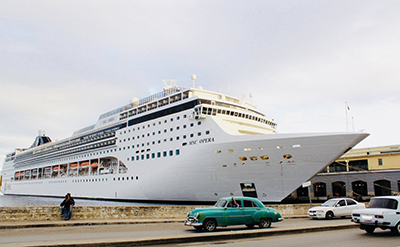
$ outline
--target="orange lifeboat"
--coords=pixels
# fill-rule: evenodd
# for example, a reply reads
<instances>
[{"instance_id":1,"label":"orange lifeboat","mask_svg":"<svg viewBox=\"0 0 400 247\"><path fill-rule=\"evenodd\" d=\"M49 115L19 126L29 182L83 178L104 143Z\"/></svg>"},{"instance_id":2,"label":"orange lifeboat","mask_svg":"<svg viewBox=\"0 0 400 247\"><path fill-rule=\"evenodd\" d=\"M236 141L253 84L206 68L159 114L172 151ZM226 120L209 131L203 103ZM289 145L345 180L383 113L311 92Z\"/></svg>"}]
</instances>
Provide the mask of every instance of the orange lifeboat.
<instances>
[{"instance_id":1,"label":"orange lifeboat","mask_svg":"<svg viewBox=\"0 0 400 247\"><path fill-rule=\"evenodd\" d=\"M15 176L19 176L20 174L20 172L16 172L15 175Z\"/></svg>"},{"instance_id":2,"label":"orange lifeboat","mask_svg":"<svg viewBox=\"0 0 400 247\"><path fill-rule=\"evenodd\" d=\"M53 171L56 171L60 169L60 166L55 166L57 167L53 167Z\"/></svg>"},{"instance_id":3,"label":"orange lifeboat","mask_svg":"<svg viewBox=\"0 0 400 247\"><path fill-rule=\"evenodd\" d=\"M89 164L89 162L82 162L80 166L88 166Z\"/></svg>"},{"instance_id":4,"label":"orange lifeboat","mask_svg":"<svg viewBox=\"0 0 400 247\"><path fill-rule=\"evenodd\" d=\"M96 162L97 163L92 163L91 166L91 168L97 168L98 167L98 163Z\"/></svg>"},{"instance_id":5,"label":"orange lifeboat","mask_svg":"<svg viewBox=\"0 0 400 247\"><path fill-rule=\"evenodd\" d=\"M77 167L79 165L76 163L74 163L69 166L72 168Z\"/></svg>"}]
</instances>

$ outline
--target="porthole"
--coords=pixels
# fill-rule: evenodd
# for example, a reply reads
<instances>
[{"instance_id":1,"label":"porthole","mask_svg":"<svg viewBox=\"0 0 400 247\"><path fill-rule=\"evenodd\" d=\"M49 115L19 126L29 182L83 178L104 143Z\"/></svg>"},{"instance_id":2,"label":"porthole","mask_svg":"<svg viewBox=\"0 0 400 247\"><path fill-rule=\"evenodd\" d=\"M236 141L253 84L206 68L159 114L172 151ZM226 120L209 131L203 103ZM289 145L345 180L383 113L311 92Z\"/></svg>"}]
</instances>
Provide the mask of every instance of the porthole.
<instances>
[{"instance_id":1,"label":"porthole","mask_svg":"<svg viewBox=\"0 0 400 247\"><path fill-rule=\"evenodd\" d=\"M251 151L251 148L244 148L244 151Z\"/></svg>"},{"instance_id":2,"label":"porthole","mask_svg":"<svg viewBox=\"0 0 400 247\"><path fill-rule=\"evenodd\" d=\"M292 155L290 154L286 154L282 156L284 157L282 158L287 159L292 159Z\"/></svg>"},{"instance_id":3,"label":"porthole","mask_svg":"<svg viewBox=\"0 0 400 247\"><path fill-rule=\"evenodd\" d=\"M244 161L248 160L247 159L247 157L239 157L239 160Z\"/></svg>"},{"instance_id":4,"label":"porthole","mask_svg":"<svg viewBox=\"0 0 400 247\"><path fill-rule=\"evenodd\" d=\"M250 158L249 156L250 160L254 161L258 160L257 156L250 156Z\"/></svg>"},{"instance_id":5,"label":"porthole","mask_svg":"<svg viewBox=\"0 0 400 247\"><path fill-rule=\"evenodd\" d=\"M260 156L260 159L263 160L268 160L269 158L269 156L265 155Z\"/></svg>"},{"instance_id":6,"label":"porthole","mask_svg":"<svg viewBox=\"0 0 400 247\"><path fill-rule=\"evenodd\" d=\"M221 153L221 150L217 150L217 151L214 152L216 153Z\"/></svg>"},{"instance_id":7,"label":"porthole","mask_svg":"<svg viewBox=\"0 0 400 247\"><path fill-rule=\"evenodd\" d=\"M233 152L235 150L231 149L226 150L229 152Z\"/></svg>"}]
</instances>

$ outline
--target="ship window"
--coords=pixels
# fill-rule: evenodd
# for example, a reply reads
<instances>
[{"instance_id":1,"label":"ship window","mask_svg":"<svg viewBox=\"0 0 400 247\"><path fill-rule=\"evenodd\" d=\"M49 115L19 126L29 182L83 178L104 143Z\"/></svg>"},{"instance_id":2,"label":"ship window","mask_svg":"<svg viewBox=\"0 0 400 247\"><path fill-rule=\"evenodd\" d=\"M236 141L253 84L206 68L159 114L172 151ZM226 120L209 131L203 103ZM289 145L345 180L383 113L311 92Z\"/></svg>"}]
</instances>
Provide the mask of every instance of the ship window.
<instances>
[{"instance_id":1,"label":"ship window","mask_svg":"<svg viewBox=\"0 0 400 247\"><path fill-rule=\"evenodd\" d=\"M192 134L190 134L191 139L194 135L193 132Z\"/></svg>"},{"instance_id":2,"label":"ship window","mask_svg":"<svg viewBox=\"0 0 400 247\"><path fill-rule=\"evenodd\" d=\"M231 149L226 150L229 152L233 152L235 150Z\"/></svg>"},{"instance_id":3,"label":"ship window","mask_svg":"<svg viewBox=\"0 0 400 247\"><path fill-rule=\"evenodd\" d=\"M170 128L171 133L173 130L173 128Z\"/></svg>"},{"instance_id":4,"label":"ship window","mask_svg":"<svg viewBox=\"0 0 400 247\"><path fill-rule=\"evenodd\" d=\"M180 150L178 148L176 151L176 155L180 155Z\"/></svg>"},{"instance_id":5,"label":"ship window","mask_svg":"<svg viewBox=\"0 0 400 247\"><path fill-rule=\"evenodd\" d=\"M166 157L167 156L167 152L165 151L163 151L163 157Z\"/></svg>"},{"instance_id":6,"label":"ship window","mask_svg":"<svg viewBox=\"0 0 400 247\"><path fill-rule=\"evenodd\" d=\"M157 158L160 158L161 157L161 153L159 152L157 152Z\"/></svg>"},{"instance_id":7,"label":"ship window","mask_svg":"<svg viewBox=\"0 0 400 247\"><path fill-rule=\"evenodd\" d=\"M141 158L141 160L144 160L144 155L142 153Z\"/></svg>"},{"instance_id":8,"label":"ship window","mask_svg":"<svg viewBox=\"0 0 400 247\"><path fill-rule=\"evenodd\" d=\"M176 129L179 130L180 128L181 127L177 126Z\"/></svg>"},{"instance_id":9,"label":"ship window","mask_svg":"<svg viewBox=\"0 0 400 247\"><path fill-rule=\"evenodd\" d=\"M250 160L254 161L258 160L257 156L250 156L250 158L249 156Z\"/></svg>"},{"instance_id":10,"label":"ship window","mask_svg":"<svg viewBox=\"0 0 400 247\"><path fill-rule=\"evenodd\" d=\"M195 125L192 123L191 122L190 127L193 127Z\"/></svg>"},{"instance_id":11,"label":"ship window","mask_svg":"<svg viewBox=\"0 0 400 247\"><path fill-rule=\"evenodd\" d=\"M188 144L185 142L181 144L183 145L181 146L186 146Z\"/></svg>"},{"instance_id":12,"label":"ship window","mask_svg":"<svg viewBox=\"0 0 400 247\"><path fill-rule=\"evenodd\" d=\"M198 125L201 125L201 122L199 120Z\"/></svg>"},{"instance_id":13,"label":"ship window","mask_svg":"<svg viewBox=\"0 0 400 247\"><path fill-rule=\"evenodd\" d=\"M170 141L173 141L173 138L170 138Z\"/></svg>"},{"instance_id":14,"label":"ship window","mask_svg":"<svg viewBox=\"0 0 400 247\"><path fill-rule=\"evenodd\" d=\"M198 132L198 136L201 136L201 132Z\"/></svg>"},{"instance_id":15,"label":"ship window","mask_svg":"<svg viewBox=\"0 0 400 247\"><path fill-rule=\"evenodd\" d=\"M269 158L269 156L265 155L260 156L260 159L263 160L268 160Z\"/></svg>"},{"instance_id":16,"label":"ship window","mask_svg":"<svg viewBox=\"0 0 400 247\"><path fill-rule=\"evenodd\" d=\"M183 139L186 139L186 135L183 135Z\"/></svg>"},{"instance_id":17,"label":"ship window","mask_svg":"<svg viewBox=\"0 0 400 247\"><path fill-rule=\"evenodd\" d=\"M153 160L155 157L155 153L152 153L151 156Z\"/></svg>"},{"instance_id":18,"label":"ship window","mask_svg":"<svg viewBox=\"0 0 400 247\"><path fill-rule=\"evenodd\" d=\"M258 147L258 150L265 150L265 148L263 147Z\"/></svg>"},{"instance_id":19,"label":"ship window","mask_svg":"<svg viewBox=\"0 0 400 247\"><path fill-rule=\"evenodd\" d=\"M180 118L181 117L177 116L177 120L180 120Z\"/></svg>"},{"instance_id":20,"label":"ship window","mask_svg":"<svg viewBox=\"0 0 400 247\"><path fill-rule=\"evenodd\" d=\"M184 130L187 126L185 125L183 125Z\"/></svg>"},{"instance_id":21,"label":"ship window","mask_svg":"<svg viewBox=\"0 0 400 247\"><path fill-rule=\"evenodd\" d=\"M286 154L282 156L284 157L282 158L287 159L292 159L292 155L290 154Z\"/></svg>"},{"instance_id":22,"label":"ship window","mask_svg":"<svg viewBox=\"0 0 400 247\"><path fill-rule=\"evenodd\" d=\"M248 160L247 159L247 157L239 157L239 160L244 161Z\"/></svg>"},{"instance_id":23,"label":"ship window","mask_svg":"<svg viewBox=\"0 0 400 247\"><path fill-rule=\"evenodd\" d=\"M173 150L170 150L169 152L169 156L173 156Z\"/></svg>"},{"instance_id":24,"label":"ship window","mask_svg":"<svg viewBox=\"0 0 400 247\"><path fill-rule=\"evenodd\" d=\"M176 140L179 140L180 139L178 135L176 138Z\"/></svg>"},{"instance_id":25,"label":"ship window","mask_svg":"<svg viewBox=\"0 0 400 247\"><path fill-rule=\"evenodd\" d=\"M244 151L251 151L251 148L244 148Z\"/></svg>"},{"instance_id":26,"label":"ship window","mask_svg":"<svg viewBox=\"0 0 400 247\"><path fill-rule=\"evenodd\" d=\"M207 130L205 133L206 133L206 135L210 134L210 131Z\"/></svg>"},{"instance_id":27,"label":"ship window","mask_svg":"<svg viewBox=\"0 0 400 247\"><path fill-rule=\"evenodd\" d=\"M167 131L167 129L164 129L164 133L168 132Z\"/></svg>"}]
</instances>

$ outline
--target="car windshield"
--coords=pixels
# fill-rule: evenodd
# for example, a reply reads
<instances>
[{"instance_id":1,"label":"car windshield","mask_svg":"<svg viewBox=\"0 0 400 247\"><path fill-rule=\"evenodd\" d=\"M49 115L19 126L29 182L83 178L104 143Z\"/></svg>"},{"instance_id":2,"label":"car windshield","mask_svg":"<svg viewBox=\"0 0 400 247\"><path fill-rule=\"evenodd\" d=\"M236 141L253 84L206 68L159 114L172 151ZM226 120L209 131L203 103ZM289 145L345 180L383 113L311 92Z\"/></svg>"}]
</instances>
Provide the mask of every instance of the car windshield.
<instances>
[{"instance_id":1,"label":"car windshield","mask_svg":"<svg viewBox=\"0 0 400 247\"><path fill-rule=\"evenodd\" d=\"M328 207L332 207L336 204L337 200L329 200L325 202L320 206Z\"/></svg>"},{"instance_id":2,"label":"car windshield","mask_svg":"<svg viewBox=\"0 0 400 247\"><path fill-rule=\"evenodd\" d=\"M380 208L393 209L397 209L398 205L398 201L394 199L384 198L372 198L369 204L368 203L368 208Z\"/></svg>"},{"instance_id":3,"label":"car windshield","mask_svg":"<svg viewBox=\"0 0 400 247\"><path fill-rule=\"evenodd\" d=\"M218 200L214 206L215 207L225 207L226 203L227 205L227 200L221 199L222 200Z\"/></svg>"}]
</instances>

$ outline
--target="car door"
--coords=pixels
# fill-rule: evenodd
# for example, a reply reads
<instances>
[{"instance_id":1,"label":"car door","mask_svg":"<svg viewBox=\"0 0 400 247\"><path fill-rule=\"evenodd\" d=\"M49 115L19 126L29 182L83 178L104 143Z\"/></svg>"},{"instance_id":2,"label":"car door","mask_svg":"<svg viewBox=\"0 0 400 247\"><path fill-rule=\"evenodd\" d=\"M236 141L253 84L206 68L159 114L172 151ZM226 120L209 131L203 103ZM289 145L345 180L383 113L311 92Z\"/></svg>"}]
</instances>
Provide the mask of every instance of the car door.
<instances>
[{"instance_id":1,"label":"car door","mask_svg":"<svg viewBox=\"0 0 400 247\"><path fill-rule=\"evenodd\" d=\"M244 224L244 209L241 200L236 200L236 201L239 205L240 206L236 206L230 200L226 207L224 212L225 212L224 216L225 220L225 225L237 225Z\"/></svg>"},{"instance_id":2,"label":"car door","mask_svg":"<svg viewBox=\"0 0 400 247\"><path fill-rule=\"evenodd\" d=\"M335 206L334 213L334 215L338 217L346 215L347 209L347 207L345 199L341 199L343 200L338 201Z\"/></svg>"},{"instance_id":3,"label":"car door","mask_svg":"<svg viewBox=\"0 0 400 247\"><path fill-rule=\"evenodd\" d=\"M256 224L256 222L254 220L254 215L261 210L260 209L254 202L253 202L249 200L243 200L244 212L244 224Z\"/></svg>"},{"instance_id":4,"label":"car door","mask_svg":"<svg viewBox=\"0 0 400 247\"><path fill-rule=\"evenodd\" d=\"M357 202L351 199L346 199L347 206L346 211L346 215L351 215L351 213L353 210L358 208Z\"/></svg>"}]
</instances>

